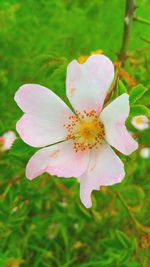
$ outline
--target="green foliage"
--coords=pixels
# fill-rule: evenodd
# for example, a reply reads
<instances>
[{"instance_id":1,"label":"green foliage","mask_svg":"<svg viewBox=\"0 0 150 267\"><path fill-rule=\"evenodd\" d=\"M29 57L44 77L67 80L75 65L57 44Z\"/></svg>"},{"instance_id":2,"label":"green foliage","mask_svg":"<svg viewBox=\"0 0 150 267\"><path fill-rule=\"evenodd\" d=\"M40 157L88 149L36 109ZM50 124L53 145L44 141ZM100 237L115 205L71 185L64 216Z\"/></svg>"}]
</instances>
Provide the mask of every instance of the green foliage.
<instances>
[{"instance_id":1,"label":"green foliage","mask_svg":"<svg viewBox=\"0 0 150 267\"><path fill-rule=\"evenodd\" d=\"M136 87L132 88L132 90L130 96L130 102L131 104L135 104L139 99L141 99L142 96L146 93L147 89L141 84L137 85Z\"/></svg>"},{"instance_id":2,"label":"green foliage","mask_svg":"<svg viewBox=\"0 0 150 267\"><path fill-rule=\"evenodd\" d=\"M132 106L131 107L131 112L132 116L142 115L146 115L146 116L150 117L150 109L147 107L143 105L134 105Z\"/></svg>"},{"instance_id":3,"label":"green foliage","mask_svg":"<svg viewBox=\"0 0 150 267\"><path fill-rule=\"evenodd\" d=\"M150 206L149 159L140 158L140 150L127 157L119 154L125 165L126 171L126 176L122 183L93 192L93 209L85 209L79 199L79 182L75 179L62 179L45 174L31 182L25 178L25 168L29 158L34 154L37 149L31 147L24 143L17 134L17 139L10 150L0 154L0 267L107 267L149 267L150 229ZM15 103L13 97L19 86L25 83L39 83L50 88L68 103L65 97L65 88L66 66L72 59L90 53L95 50L100 49L115 62L116 62L122 39L125 1L115 0L89 0L85 1L79 0L41 0L37 1L31 0L22 1L18 0L0 0L0 38L1 42L0 57L0 135L9 130L15 130L15 126L22 113ZM132 117L136 115L150 115L150 104L149 75L149 29L148 25L133 22L129 52L129 56L124 68L128 75L120 76L117 86L112 93L112 97L125 93L129 93L131 106L130 116L127 122L127 126L136 137L140 147L149 146L149 129L142 132L135 129L131 124ZM138 9L136 11L136 16L148 18L150 11L148 0L137 0ZM138 85L134 87L130 85L130 80L135 80Z\"/></svg>"},{"instance_id":4,"label":"green foliage","mask_svg":"<svg viewBox=\"0 0 150 267\"><path fill-rule=\"evenodd\" d=\"M118 80L117 85L117 94L118 96L124 93L128 93L126 86L125 86L121 80Z\"/></svg>"},{"instance_id":5,"label":"green foliage","mask_svg":"<svg viewBox=\"0 0 150 267\"><path fill-rule=\"evenodd\" d=\"M10 156L14 156L21 157L25 158L26 156L29 157L29 155L35 153L36 149L32 147L31 147L26 144L20 139L18 139L20 138L16 139L12 146L12 147L9 153Z\"/></svg>"}]
</instances>

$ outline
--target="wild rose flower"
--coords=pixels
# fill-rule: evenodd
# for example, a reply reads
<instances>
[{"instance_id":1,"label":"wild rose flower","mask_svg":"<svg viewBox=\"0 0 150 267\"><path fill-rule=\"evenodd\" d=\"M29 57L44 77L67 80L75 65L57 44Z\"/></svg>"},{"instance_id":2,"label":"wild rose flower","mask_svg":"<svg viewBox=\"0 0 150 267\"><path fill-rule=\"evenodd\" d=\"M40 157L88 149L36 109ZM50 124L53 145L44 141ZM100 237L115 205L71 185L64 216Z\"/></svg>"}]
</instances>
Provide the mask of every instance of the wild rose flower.
<instances>
[{"instance_id":1,"label":"wild rose flower","mask_svg":"<svg viewBox=\"0 0 150 267\"><path fill-rule=\"evenodd\" d=\"M75 59L68 65L67 72L66 86L67 96L75 111L71 111L67 105L57 96L50 90L42 86L34 84L27 84L20 87L15 96L15 101L25 114L22 117L17 123L17 130L24 142L34 147L44 147L34 154L27 164L26 173L27 178L31 180L45 172L61 177L76 177L80 178L80 195L82 203L88 208L92 206L91 197L91 192L99 189L101 185L106 186L121 182L125 174L124 170L124 166L122 162L112 149L111 146L126 155L132 153L138 146L126 129L125 122L129 114L129 97L126 93L120 96L102 110L104 101L114 77L114 68L112 63L105 55L91 55L84 64L79 64Z\"/></svg>"},{"instance_id":2,"label":"wild rose flower","mask_svg":"<svg viewBox=\"0 0 150 267\"><path fill-rule=\"evenodd\" d=\"M149 128L149 120L147 116L143 115L141 115L133 117L131 122L134 127L139 130L143 130Z\"/></svg>"},{"instance_id":3,"label":"wild rose flower","mask_svg":"<svg viewBox=\"0 0 150 267\"><path fill-rule=\"evenodd\" d=\"M0 150L3 151L9 150L12 146L12 145L16 138L16 134L12 131L9 131L5 133L1 136L0 137Z\"/></svg>"}]
</instances>

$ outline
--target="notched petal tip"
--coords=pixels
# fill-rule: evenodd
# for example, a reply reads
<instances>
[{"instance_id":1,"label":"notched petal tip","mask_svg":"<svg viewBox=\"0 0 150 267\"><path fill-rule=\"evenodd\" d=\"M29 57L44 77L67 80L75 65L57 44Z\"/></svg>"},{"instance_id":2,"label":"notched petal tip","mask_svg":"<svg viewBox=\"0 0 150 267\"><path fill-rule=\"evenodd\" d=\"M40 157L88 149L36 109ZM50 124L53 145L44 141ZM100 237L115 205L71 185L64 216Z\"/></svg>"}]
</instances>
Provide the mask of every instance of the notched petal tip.
<instances>
[{"instance_id":1,"label":"notched petal tip","mask_svg":"<svg viewBox=\"0 0 150 267\"><path fill-rule=\"evenodd\" d=\"M92 192L98 190L100 190L100 187L103 186L108 186L106 185L101 184L103 185L98 184L100 185L96 188L93 188L91 192L84 191L86 192L83 193L80 189L80 198L82 203L87 209L92 208ZM119 176L118 175L118 179L116 179L115 184L121 183L124 178L126 174L124 168L124 164L122 163L123 168L122 169ZM114 184L109 184L112 185Z\"/></svg>"}]
</instances>

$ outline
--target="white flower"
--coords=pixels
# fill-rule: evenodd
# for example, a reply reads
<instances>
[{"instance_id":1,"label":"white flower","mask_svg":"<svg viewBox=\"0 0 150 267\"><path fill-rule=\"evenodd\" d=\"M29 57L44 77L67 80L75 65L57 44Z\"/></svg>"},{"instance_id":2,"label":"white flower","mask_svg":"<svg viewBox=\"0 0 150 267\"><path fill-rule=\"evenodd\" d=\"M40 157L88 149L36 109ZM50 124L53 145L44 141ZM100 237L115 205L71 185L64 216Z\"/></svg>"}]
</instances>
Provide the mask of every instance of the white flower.
<instances>
[{"instance_id":1,"label":"white flower","mask_svg":"<svg viewBox=\"0 0 150 267\"><path fill-rule=\"evenodd\" d=\"M134 127L139 130L143 130L149 128L149 121L147 116L143 115L141 115L133 117L131 122Z\"/></svg>"},{"instance_id":2,"label":"white flower","mask_svg":"<svg viewBox=\"0 0 150 267\"><path fill-rule=\"evenodd\" d=\"M9 150L11 147L16 138L16 134L12 131L9 131L5 133L1 136L0 137L0 150L2 151Z\"/></svg>"}]
</instances>

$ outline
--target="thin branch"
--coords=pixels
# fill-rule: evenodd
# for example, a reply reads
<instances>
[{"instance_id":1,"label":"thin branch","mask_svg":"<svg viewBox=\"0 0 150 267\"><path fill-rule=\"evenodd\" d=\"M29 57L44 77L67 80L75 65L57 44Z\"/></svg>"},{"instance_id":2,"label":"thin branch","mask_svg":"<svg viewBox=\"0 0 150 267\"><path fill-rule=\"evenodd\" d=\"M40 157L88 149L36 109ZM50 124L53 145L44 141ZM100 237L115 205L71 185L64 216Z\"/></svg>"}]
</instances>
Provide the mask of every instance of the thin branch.
<instances>
[{"instance_id":1,"label":"thin branch","mask_svg":"<svg viewBox=\"0 0 150 267\"><path fill-rule=\"evenodd\" d=\"M114 88L116 87L120 72L121 66L121 64L120 61L116 69L115 75L110 87L107 95L107 99L105 100L109 101L111 96L111 94Z\"/></svg>"},{"instance_id":2,"label":"thin branch","mask_svg":"<svg viewBox=\"0 0 150 267\"><path fill-rule=\"evenodd\" d=\"M140 39L145 42L149 44L150 44L150 40L146 39L146 38L141 36ZM149 47L148 48L149 50Z\"/></svg>"},{"instance_id":3,"label":"thin branch","mask_svg":"<svg viewBox=\"0 0 150 267\"><path fill-rule=\"evenodd\" d=\"M133 20L137 22L145 24L150 25L150 21L146 19L136 16L133 16Z\"/></svg>"},{"instance_id":4,"label":"thin branch","mask_svg":"<svg viewBox=\"0 0 150 267\"><path fill-rule=\"evenodd\" d=\"M135 0L126 0L126 6L124 22L124 30L123 35L121 48L119 53L118 56L120 62L117 69L115 77L111 85L109 92L108 98L113 90L116 86L120 73L121 66L122 68L124 64L126 59L127 59L128 49L130 38L131 24L133 19L134 11L136 8L134 1Z\"/></svg>"},{"instance_id":5,"label":"thin branch","mask_svg":"<svg viewBox=\"0 0 150 267\"><path fill-rule=\"evenodd\" d=\"M130 209L127 204L126 202L119 192L116 192L116 195L126 210L128 214L132 220L138 230L140 229L142 232L146 233L150 233L150 227L148 226L146 226L142 224L135 218L133 214L130 210Z\"/></svg>"},{"instance_id":6,"label":"thin branch","mask_svg":"<svg viewBox=\"0 0 150 267\"><path fill-rule=\"evenodd\" d=\"M128 49L130 40L131 26L134 14L134 12L136 8L134 0L126 0L126 6L124 22L124 29L122 43L119 55L118 56L122 66L123 66L128 56Z\"/></svg>"},{"instance_id":7,"label":"thin branch","mask_svg":"<svg viewBox=\"0 0 150 267\"><path fill-rule=\"evenodd\" d=\"M138 224L134 216L130 210L129 209L129 208L127 204L119 192L116 193L116 194L119 199L125 208L129 215L132 220L137 227Z\"/></svg>"}]
</instances>

